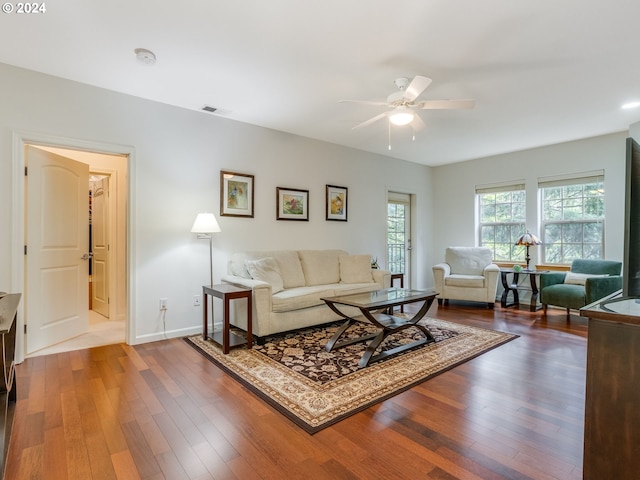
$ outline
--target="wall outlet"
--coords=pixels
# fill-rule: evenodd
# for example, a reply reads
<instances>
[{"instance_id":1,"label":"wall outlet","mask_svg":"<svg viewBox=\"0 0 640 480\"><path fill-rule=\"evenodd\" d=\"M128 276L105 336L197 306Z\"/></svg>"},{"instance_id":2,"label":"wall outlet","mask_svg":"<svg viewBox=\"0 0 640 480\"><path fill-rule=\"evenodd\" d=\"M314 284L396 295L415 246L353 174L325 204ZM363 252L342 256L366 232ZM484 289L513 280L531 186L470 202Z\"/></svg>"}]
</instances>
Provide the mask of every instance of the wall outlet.
<instances>
[{"instance_id":1,"label":"wall outlet","mask_svg":"<svg viewBox=\"0 0 640 480\"><path fill-rule=\"evenodd\" d=\"M193 298L193 306L200 306L201 304L201 296L199 295L194 295Z\"/></svg>"},{"instance_id":2,"label":"wall outlet","mask_svg":"<svg viewBox=\"0 0 640 480\"><path fill-rule=\"evenodd\" d=\"M166 298L160 298L159 308L161 312L162 311L168 310L168 299Z\"/></svg>"}]
</instances>

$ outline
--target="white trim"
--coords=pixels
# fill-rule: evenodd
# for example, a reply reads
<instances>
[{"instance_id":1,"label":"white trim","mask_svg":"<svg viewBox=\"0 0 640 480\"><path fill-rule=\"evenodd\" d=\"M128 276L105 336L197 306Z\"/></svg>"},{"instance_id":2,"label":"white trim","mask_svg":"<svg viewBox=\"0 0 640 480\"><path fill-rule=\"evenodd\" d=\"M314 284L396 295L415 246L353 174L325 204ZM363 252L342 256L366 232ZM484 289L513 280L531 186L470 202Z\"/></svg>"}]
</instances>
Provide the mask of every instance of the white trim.
<instances>
[{"instance_id":1,"label":"white trim","mask_svg":"<svg viewBox=\"0 0 640 480\"><path fill-rule=\"evenodd\" d=\"M595 170L597 171L592 171L577 173L560 175L556 176L542 177L538 178L538 188L548 188L552 187L582 184L604 182L604 170Z\"/></svg>"},{"instance_id":2,"label":"white trim","mask_svg":"<svg viewBox=\"0 0 640 480\"><path fill-rule=\"evenodd\" d=\"M481 194L494 193L512 191L525 190L525 180L523 179L521 180L515 180L506 182L502 182L475 186L475 194Z\"/></svg>"},{"instance_id":3,"label":"white trim","mask_svg":"<svg viewBox=\"0 0 640 480\"><path fill-rule=\"evenodd\" d=\"M134 188L135 182L135 148L130 146L82 140L27 131L12 130L12 218L11 255L10 264L11 292L20 292L24 291L25 267L24 259L25 231L24 219L25 213L25 205L24 194L25 144L32 144L53 147L88 151L97 153L123 155L128 156L127 177L127 263L126 267L127 289L127 327L125 331L125 340L127 344L137 344L135 314L135 270L134 266L135 254L135 212L136 200ZM16 348L15 357L16 363L21 363L25 359L24 316L24 299L19 305L16 327Z\"/></svg>"},{"instance_id":4,"label":"white trim","mask_svg":"<svg viewBox=\"0 0 640 480\"><path fill-rule=\"evenodd\" d=\"M141 343L146 343L169 339L170 338L178 338L195 335L202 335L202 326L193 326L180 329L177 329L164 332L158 332L147 334L142 335L136 339Z\"/></svg>"}]
</instances>

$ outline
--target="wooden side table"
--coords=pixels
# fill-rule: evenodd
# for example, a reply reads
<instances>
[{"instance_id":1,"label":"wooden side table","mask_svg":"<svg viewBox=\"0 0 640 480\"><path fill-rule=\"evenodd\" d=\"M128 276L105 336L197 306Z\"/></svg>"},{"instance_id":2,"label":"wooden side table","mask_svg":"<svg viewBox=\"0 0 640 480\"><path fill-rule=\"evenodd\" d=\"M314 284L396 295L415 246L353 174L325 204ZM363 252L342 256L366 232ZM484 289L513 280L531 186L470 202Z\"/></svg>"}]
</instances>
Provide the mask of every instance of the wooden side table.
<instances>
[{"instance_id":1,"label":"wooden side table","mask_svg":"<svg viewBox=\"0 0 640 480\"><path fill-rule=\"evenodd\" d=\"M537 302L539 291L536 279L539 276L544 273L548 273L548 270L529 270L523 269L517 272L512 269L514 268L500 268L501 278L501 282L504 289L501 298L501 306L504 308L514 305L519 307L519 298L518 289L531 291L531 297L529 307L530 312L535 312L540 308ZM530 284L530 288L523 287L518 284L519 276L520 274L529 276ZM512 304L508 304L508 296L511 292L514 300ZM512 274L513 278L511 282L508 281L508 274Z\"/></svg>"},{"instance_id":2,"label":"wooden side table","mask_svg":"<svg viewBox=\"0 0 640 480\"><path fill-rule=\"evenodd\" d=\"M253 339L252 336L252 290L229 284L218 284L210 286L203 286L203 340L210 339L222 346L223 353L228 354L231 348L235 348L246 344L248 349L252 348ZM240 336L233 333L230 328L229 313L230 301L245 298L247 302L247 336L246 340ZM223 328L221 331L212 331L211 334L208 333L208 297L209 295L223 300ZM213 330L213 317L212 320L212 330Z\"/></svg>"},{"instance_id":3,"label":"wooden side table","mask_svg":"<svg viewBox=\"0 0 640 480\"><path fill-rule=\"evenodd\" d=\"M394 286L394 282L395 280L399 280L400 288L404 288L404 274L402 273L391 273L391 279L390 283L392 288ZM400 305L400 312L404 314L404 305Z\"/></svg>"}]
</instances>

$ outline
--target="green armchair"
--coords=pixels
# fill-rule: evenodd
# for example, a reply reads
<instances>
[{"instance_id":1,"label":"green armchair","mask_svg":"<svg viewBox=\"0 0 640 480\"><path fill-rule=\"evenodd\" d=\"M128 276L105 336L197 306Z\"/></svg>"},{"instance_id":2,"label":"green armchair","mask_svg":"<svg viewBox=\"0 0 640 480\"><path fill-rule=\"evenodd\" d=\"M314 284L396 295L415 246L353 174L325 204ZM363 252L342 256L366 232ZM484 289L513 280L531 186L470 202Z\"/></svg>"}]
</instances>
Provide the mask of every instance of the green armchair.
<instances>
[{"instance_id":1,"label":"green armchair","mask_svg":"<svg viewBox=\"0 0 640 480\"><path fill-rule=\"evenodd\" d=\"M596 301L622 288L622 280L621 273L622 263L616 261L575 259L572 264L569 272L555 272L545 273L540 276L540 295L545 315L547 310L547 304L566 308L568 316L570 309L579 309L586 305Z\"/></svg>"}]
</instances>

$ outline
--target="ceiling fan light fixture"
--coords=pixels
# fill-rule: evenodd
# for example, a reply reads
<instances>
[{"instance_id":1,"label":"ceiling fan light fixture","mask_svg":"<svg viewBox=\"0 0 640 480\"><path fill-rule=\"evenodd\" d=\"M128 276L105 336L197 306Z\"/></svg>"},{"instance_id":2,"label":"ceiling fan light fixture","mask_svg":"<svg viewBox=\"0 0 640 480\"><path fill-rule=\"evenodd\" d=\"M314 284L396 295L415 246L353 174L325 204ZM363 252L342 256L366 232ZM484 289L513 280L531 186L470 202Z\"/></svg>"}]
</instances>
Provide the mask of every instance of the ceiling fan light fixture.
<instances>
[{"instance_id":1,"label":"ceiling fan light fixture","mask_svg":"<svg viewBox=\"0 0 640 480\"><path fill-rule=\"evenodd\" d=\"M408 124L412 122L414 118L414 114L411 110L406 107L402 106L397 106L389 116L389 121L395 125L399 126L403 126Z\"/></svg>"},{"instance_id":2,"label":"ceiling fan light fixture","mask_svg":"<svg viewBox=\"0 0 640 480\"><path fill-rule=\"evenodd\" d=\"M636 108L640 106L640 102L636 101L632 102L626 103L621 106L622 109L632 109Z\"/></svg>"}]
</instances>

